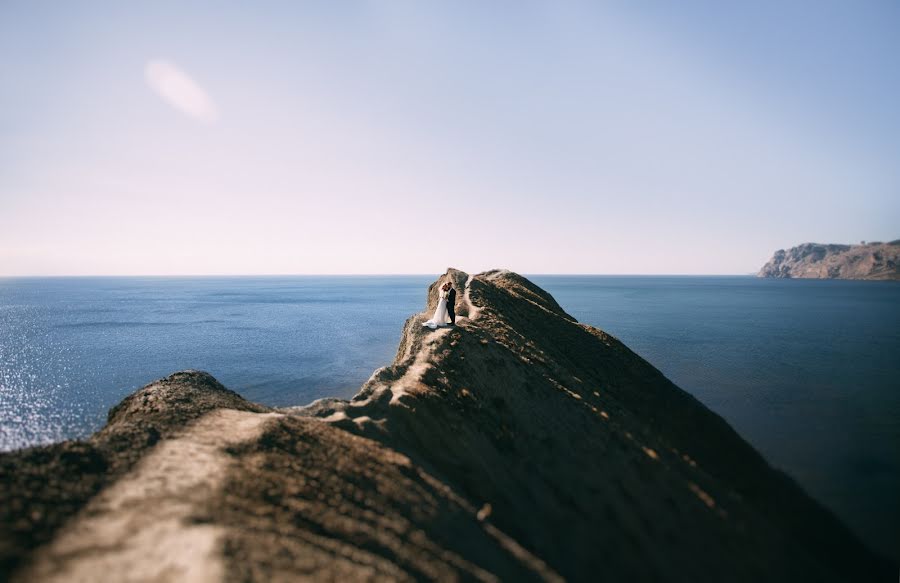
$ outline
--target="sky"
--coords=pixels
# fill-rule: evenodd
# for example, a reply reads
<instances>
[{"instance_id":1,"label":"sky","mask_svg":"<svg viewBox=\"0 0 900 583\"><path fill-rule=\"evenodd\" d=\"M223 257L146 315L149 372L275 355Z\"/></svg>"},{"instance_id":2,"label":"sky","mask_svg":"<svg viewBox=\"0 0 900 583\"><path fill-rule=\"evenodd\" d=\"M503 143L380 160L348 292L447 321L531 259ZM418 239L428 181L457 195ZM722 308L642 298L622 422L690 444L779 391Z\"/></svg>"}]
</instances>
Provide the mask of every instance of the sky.
<instances>
[{"instance_id":1,"label":"sky","mask_svg":"<svg viewBox=\"0 0 900 583\"><path fill-rule=\"evenodd\" d=\"M755 272L778 249L806 242L850 243L900 238L900 3L892 0L572 2L486 1L425 2L394 0L297 2L60 2L0 0L0 275L49 275L441 273L448 265L472 272L502 267L525 273L678 274L745 274Z\"/></svg>"}]
</instances>

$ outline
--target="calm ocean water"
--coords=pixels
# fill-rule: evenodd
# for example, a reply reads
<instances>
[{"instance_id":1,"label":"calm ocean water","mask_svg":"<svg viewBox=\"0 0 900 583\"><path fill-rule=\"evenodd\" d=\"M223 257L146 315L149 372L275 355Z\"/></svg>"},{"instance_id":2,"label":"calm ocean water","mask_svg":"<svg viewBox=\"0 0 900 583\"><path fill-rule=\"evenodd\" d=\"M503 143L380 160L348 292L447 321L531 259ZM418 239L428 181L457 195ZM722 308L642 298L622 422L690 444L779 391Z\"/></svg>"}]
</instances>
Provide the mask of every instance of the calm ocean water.
<instances>
[{"instance_id":1,"label":"calm ocean water","mask_svg":"<svg viewBox=\"0 0 900 583\"><path fill-rule=\"evenodd\" d=\"M612 333L728 421L776 466L785 469L872 545L896 557L900 548L900 327L900 283L761 279L744 277L533 276L574 317ZM102 425L108 408L151 380L185 368L205 369L247 398L270 405L300 405L324 396L350 397L374 370L392 360L405 317L421 309L432 276L302 277L93 278L0 278L0 446L2 450L87 435Z\"/></svg>"}]
</instances>

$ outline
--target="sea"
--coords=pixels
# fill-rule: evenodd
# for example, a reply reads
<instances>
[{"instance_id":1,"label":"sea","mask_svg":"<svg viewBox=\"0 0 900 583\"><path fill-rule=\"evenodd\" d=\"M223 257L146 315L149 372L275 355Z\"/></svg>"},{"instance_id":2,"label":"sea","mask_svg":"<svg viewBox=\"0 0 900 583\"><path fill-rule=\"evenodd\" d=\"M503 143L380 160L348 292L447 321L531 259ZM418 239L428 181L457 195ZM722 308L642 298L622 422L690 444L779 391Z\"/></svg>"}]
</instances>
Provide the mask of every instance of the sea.
<instances>
[{"instance_id":1,"label":"sea","mask_svg":"<svg viewBox=\"0 0 900 583\"><path fill-rule=\"evenodd\" d=\"M749 276L582 276L532 275L530 279L551 293L568 313L615 336L731 424L775 466L787 472L871 546L896 560L900 557L900 282L759 279ZM108 409L139 387L181 369L204 369L248 399L272 406L302 405L326 396L351 397L375 369L392 361L406 317L424 308L426 289L433 276L105 277L0 278L0 451L86 436L104 425Z\"/></svg>"}]
</instances>

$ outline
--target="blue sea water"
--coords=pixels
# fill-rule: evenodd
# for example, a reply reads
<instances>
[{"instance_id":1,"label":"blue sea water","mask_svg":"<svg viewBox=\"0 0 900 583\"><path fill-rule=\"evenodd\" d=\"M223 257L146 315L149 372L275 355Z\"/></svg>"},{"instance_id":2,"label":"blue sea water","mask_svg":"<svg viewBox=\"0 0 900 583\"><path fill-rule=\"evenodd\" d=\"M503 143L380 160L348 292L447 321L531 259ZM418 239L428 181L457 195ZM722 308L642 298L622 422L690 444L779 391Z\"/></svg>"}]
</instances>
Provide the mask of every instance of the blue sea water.
<instances>
[{"instance_id":1,"label":"blue sea water","mask_svg":"<svg viewBox=\"0 0 900 583\"><path fill-rule=\"evenodd\" d=\"M573 316L616 336L724 418L774 465L785 470L815 497L827 505L871 545L897 558L900 540L900 283L761 279L745 277L532 276ZM424 306L426 287L436 276L0 278L0 451L89 434L103 424L107 409L149 381L186 368L204 369L249 399L274 406L304 404L324 396L350 397L376 368L393 360L404 319Z\"/></svg>"}]
</instances>

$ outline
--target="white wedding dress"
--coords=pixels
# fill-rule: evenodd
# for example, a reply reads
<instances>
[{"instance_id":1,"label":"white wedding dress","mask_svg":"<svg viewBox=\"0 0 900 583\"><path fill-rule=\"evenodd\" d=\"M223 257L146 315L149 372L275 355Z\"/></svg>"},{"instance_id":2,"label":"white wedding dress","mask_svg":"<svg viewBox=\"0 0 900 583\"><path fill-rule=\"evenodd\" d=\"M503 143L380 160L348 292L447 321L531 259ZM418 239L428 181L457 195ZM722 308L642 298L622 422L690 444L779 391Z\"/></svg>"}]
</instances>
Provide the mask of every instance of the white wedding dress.
<instances>
[{"instance_id":1,"label":"white wedding dress","mask_svg":"<svg viewBox=\"0 0 900 583\"><path fill-rule=\"evenodd\" d=\"M432 329L436 329L438 327L443 326L449 321L448 318L446 294L443 290L440 293L438 304L433 316L431 319L423 323L423 326L426 326Z\"/></svg>"}]
</instances>

